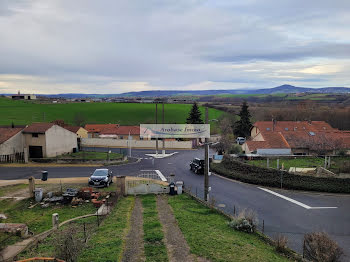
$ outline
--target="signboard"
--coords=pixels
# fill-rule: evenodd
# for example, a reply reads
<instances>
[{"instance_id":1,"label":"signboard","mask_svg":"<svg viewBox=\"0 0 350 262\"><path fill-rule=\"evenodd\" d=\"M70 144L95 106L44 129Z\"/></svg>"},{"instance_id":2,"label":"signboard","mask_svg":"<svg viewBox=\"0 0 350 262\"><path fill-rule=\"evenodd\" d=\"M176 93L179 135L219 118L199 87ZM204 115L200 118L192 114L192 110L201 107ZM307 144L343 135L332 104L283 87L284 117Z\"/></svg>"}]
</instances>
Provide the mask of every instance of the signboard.
<instances>
[{"instance_id":1,"label":"signboard","mask_svg":"<svg viewBox=\"0 0 350 262\"><path fill-rule=\"evenodd\" d=\"M210 124L140 124L140 137L145 138L143 139L150 138L210 138Z\"/></svg>"}]
</instances>

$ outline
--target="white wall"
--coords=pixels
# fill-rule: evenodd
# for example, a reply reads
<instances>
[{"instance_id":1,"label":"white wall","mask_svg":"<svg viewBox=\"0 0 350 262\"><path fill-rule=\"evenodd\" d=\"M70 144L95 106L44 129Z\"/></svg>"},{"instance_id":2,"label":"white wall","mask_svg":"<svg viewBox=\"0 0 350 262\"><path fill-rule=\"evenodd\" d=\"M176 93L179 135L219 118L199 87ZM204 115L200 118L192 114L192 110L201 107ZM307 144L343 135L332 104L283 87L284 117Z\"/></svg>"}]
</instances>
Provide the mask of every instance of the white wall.
<instances>
[{"instance_id":1,"label":"white wall","mask_svg":"<svg viewBox=\"0 0 350 262\"><path fill-rule=\"evenodd\" d=\"M59 155L67 153L71 153L73 150L73 148L77 148L77 136L76 134L61 127L56 125L55 125L46 131L46 155L43 156L46 157L55 157L57 153L57 155Z\"/></svg>"},{"instance_id":2,"label":"white wall","mask_svg":"<svg viewBox=\"0 0 350 262\"><path fill-rule=\"evenodd\" d=\"M25 144L24 141L25 141L22 132L20 132L18 133L0 145L0 155L6 155L24 151Z\"/></svg>"},{"instance_id":3,"label":"white wall","mask_svg":"<svg viewBox=\"0 0 350 262\"><path fill-rule=\"evenodd\" d=\"M130 141L132 149L133 148L150 148L154 149L156 146L156 141L154 140L130 140L132 141L124 140L113 139L99 138L82 138L81 145L87 147L123 147L127 148L129 146L128 144ZM165 148L168 149L192 149L192 141L165 141ZM159 147L160 151L162 148L162 141L158 142Z\"/></svg>"}]
</instances>

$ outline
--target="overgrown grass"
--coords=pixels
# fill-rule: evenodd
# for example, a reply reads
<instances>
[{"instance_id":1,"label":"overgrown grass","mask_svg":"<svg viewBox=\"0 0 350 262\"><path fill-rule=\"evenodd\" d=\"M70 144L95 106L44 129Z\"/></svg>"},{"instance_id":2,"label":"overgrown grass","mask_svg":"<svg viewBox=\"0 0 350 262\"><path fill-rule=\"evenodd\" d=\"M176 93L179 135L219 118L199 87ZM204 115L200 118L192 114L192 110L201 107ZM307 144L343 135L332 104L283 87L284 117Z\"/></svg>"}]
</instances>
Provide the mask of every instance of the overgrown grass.
<instances>
[{"instance_id":1,"label":"overgrown grass","mask_svg":"<svg viewBox=\"0 0 350 262\"><path fill-rule=\"evenodd\" d=\"M18 255L18 259L22 259L34 257L58 257L57 251L56 249L58 244L64 244L59 242L58 236L68 229L74 229L76 233L74 235L74 239L81 242L85 242L84 227L85 222L86 236L88 238L96 231L97 227L97 219L94 215L93 217L84 218L65 225L59 229L59 231L51 235L35 246L26 250Z\"/></svg>"},{"instance_id":2,"label":"overgrown grass","mask_svg":"<svg viewBox=\"0 0 350 262\"><path fill-rule=\"evenodd\" d=\"M156 202L155 195L147 195L142 197L143 215L144 242L144 246L146 261L159 262L168 261L167 251L164 242L164 236L156 207Z\"/></svg>"},{"instance_id":3,"label":"overgrown grass","mask_svg":"<svg viewBox=\"0 0 350 262\"><path fill-rule=\"evenodd\" d=\"M186 195L180 195L178 196L169 198L168 202L174 210L174 214L178 222L179 226L189 245L191 253L211 260L220 262L233 261L289 261L274 251L274 247L267 244L257 234L251 234L235 231L227 226L228 219L222 215L200 204Z\"/></svg>"},{"instance_id":4,"label":"overgrown grass","mask_svg":"<svg viewBox=\"0 0 350 262\"><path fill-rule=\"evenodd\" d=\"M13 193L19 190L26 188L28 188L28 185L24 184L18 184L16 185L12 185L8 186L0 187L0 197L5 196L9 194Z\"/></svg>"},{"instance_id":5,"label":"overgrown grass","mask_svg":"<svg viewBox=\"0 0 350 262\"><path fill-rule=\"evenodd\" d=\"M94 213L96 210L91 203L85 203L74 208L69 205L65 205L51 206L47 208L43 208L39 205L37 205L31 209L27 208L36 202L28 199L20 201L14 201L10 199L0 201L0 213L3 213L7 215L8 219L6 219L6 223L26 223L30 231L36 234L47 230L52 227L52 213L58 213L59 215L60 222L76 217L88 214Z\"/></svg>"},{"instance_id":6,"label":"overgrown grass","mask_svg":"<svg viewBox=\"0 0 350 262\"><path fill-rule=\"evenodd\" d=\"M126 230L130 217L131 211L135 201L134 197L128 196L130 197L122 198L118 201L117 205L108 217L104 220L103 224L99 227L97 233L91 237L89 241L87 246L79 257L78 261L120 261L121 259L125 237L127 233Z\"/></svg>"},{"instance_id":7,"label":"overgrown grass","mask_svg":"<svg viewBox=\"0 0 350 262\"><path fill-rule=\"evenodd\" d=\"M35 234L43 232L51 228L52 226L52 213L58 213L59 215L60 222L76 217L88 214L94 213L96 210L91 203L85 203L82 205L73 208L69 205L61 206L53 206L46 208L41 208L39 204L30 209L28 207L35 202L30 200L15 201L11 199L0 200L0 213L4 213L8 217L5 222L8 223L23 223L27 225L29 230ZM14 243L20 239L16 237L12 237L7 240L3 242L2 246L9 245ZM2 238L6 238L3 235Z\"/></svg>"}]
</instances>

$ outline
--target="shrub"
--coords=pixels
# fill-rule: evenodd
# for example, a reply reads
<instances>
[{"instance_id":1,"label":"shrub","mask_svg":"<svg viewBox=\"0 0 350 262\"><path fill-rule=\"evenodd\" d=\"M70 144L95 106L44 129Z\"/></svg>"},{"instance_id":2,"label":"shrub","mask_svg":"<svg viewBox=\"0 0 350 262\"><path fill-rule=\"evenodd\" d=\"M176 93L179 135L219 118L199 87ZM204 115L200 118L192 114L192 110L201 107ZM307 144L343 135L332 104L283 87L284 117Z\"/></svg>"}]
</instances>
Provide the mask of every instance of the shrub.
<instances>
[{"instance_id":1,"label":"shrub","mask_svg":"<svg viewBox=\"0 0 350 262\"><path fill-rule=\"evenodd\" d=\"M79 254L83 247L83 243L82 240L77 237L77 230L73 228L69 228L56 235L56 243L55 250L56 256L68 262L72 262L77 261L77 258Z\"/></svg>"},{"instance_id":2,"label":"shrub","mask_svg":"<svg viewBox=\"0 0 350 262\"><path fill-rule=\"evenodd\" d=\"M282 253L286 251L287 247L288 240L287 237L281 234L279 234L274 237L274 239L275 247L277 252L281 252Z\"/></svg>"},{"instance_id":3,"label":"shrub","mask_svg":"<svg viewBox=\"0 0 350 262\"><path fill-rule=\"evenodd\" d=\"M335 262L339 261L343 253L342 249L338 245L338 244L329 237L327 233L321 232L315 232L313 233L309 233L304 236L304 255L308 260L318 262Z\"/></svg>"},{"instance_id":4,"label":"shrub","mask_svg":"<svg viewBox=\"0 0 350 262\"><path fill-rule=\"evenodd\" d=\"M236 144L234 144L230 147L229 152L229 154L238 154L242 153L242 149L240 145Z\"/></svg>"},{"instance_id":5,"label":"shrub","mask_svg":"<svg viewBox=\"0 0 350 262\"><path fill-rule=\"evenodd\" d=\"M255 232L258 224L258 221L256 213L254 211L245 209L239 213L239 215L229 222L228 221L228 225L236 230L245 232L250 233L251 233Z\"/></svg>"}]
</instances>

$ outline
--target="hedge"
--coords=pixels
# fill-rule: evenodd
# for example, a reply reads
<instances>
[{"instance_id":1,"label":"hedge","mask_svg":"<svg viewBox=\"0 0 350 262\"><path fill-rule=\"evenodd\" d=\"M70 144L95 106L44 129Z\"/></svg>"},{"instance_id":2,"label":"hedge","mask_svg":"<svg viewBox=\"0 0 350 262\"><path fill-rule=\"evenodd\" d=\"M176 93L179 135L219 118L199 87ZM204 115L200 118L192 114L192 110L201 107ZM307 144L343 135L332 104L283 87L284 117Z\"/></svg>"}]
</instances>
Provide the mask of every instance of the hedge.
<instances>
[{"instance_id":1,"label":"hedge","mask_svg":"<svg viewBox=\"0 0 350 262\"><path fill-rule=\"evenodd\" d=\"M350 193L350 178L322 177L305 176L292 174L285 171L268 168L258 167L225 157L220 164L212 163L211 166L211 170L216 173L223 176L244 182L265 186L281 188L281 176L282 178L282 187L285 189L293 189L311 191L315 191L337 193Z\"/></svg>"}]
</instances>

